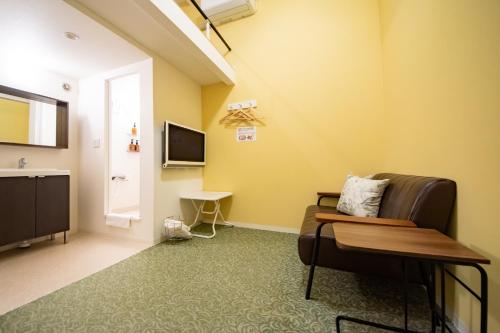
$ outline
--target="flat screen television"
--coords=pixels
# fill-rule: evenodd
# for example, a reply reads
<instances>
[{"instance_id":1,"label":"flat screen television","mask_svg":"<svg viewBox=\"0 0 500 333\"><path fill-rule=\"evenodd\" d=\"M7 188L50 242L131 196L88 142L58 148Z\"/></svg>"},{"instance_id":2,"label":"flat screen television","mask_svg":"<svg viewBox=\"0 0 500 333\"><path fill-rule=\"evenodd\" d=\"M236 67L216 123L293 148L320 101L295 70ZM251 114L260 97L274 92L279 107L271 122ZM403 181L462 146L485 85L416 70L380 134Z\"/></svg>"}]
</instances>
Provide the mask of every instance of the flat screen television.
<instances>
[{"instance_id":1,"label":"flat screen television","mask_svg":"<svg viewBox=\"0 0 500 333\"><path fill-rule=\"evenodd\" d=\"M206 146L205 143L205 133L182 125L167 121L164 121L164 136L163 163L163 168L179 166L205 166L205 161Z\"/></svg>"}]
</instances>

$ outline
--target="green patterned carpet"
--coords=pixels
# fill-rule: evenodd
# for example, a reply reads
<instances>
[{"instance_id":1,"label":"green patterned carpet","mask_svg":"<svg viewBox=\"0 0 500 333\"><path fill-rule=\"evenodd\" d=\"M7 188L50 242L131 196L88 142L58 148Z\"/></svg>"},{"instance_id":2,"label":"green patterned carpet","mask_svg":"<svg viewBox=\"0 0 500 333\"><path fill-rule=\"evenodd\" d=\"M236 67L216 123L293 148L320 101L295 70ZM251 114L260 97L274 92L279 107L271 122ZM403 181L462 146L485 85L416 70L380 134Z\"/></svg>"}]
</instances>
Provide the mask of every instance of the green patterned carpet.
<instances>
[{"instance_id":1,"label":"green patterned carpet","mask_svg":"<svg viewBox=\"0 0 500 333\"><path fill-rule=\"evenodd\" d=\"M402 308L401 285L390 281L321 268L317 269L313 289L313 300L305 301L304 294L308 269L298 259L296 235L236 228L219 229L215 240L197 239L159 244L102 271L19 308L0 317L0 332L264 332L335 332L335 317L340 313L397 325L402 323ZM424 330L429 327L426 297L421 288L413 286L410 297L410 328ZM345 324L343 332L379 332L360 326Z\"/></svg>"}]
</instances>

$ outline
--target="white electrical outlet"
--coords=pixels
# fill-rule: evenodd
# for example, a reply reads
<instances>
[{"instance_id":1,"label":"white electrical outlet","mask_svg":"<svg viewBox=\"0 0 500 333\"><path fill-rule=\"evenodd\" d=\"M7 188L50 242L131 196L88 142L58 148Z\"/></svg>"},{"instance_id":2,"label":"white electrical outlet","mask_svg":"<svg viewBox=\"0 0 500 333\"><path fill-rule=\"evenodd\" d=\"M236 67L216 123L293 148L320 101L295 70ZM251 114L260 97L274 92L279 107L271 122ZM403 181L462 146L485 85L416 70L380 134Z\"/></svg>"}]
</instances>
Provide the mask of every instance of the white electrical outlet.
<instances>
[{"instance_id":1,"label":"white electrical outlet","mask_svg":"<svg viewBox=\"0 0 500 333\"><path fill-rule=\"evenodd\" d=\"M240 109L255 108L257 107L257 101L254 99L250 100L248 100L240 102L232 103L228 104L227 109L228 111L232 111Z\"/></svg>"}]
</instances>

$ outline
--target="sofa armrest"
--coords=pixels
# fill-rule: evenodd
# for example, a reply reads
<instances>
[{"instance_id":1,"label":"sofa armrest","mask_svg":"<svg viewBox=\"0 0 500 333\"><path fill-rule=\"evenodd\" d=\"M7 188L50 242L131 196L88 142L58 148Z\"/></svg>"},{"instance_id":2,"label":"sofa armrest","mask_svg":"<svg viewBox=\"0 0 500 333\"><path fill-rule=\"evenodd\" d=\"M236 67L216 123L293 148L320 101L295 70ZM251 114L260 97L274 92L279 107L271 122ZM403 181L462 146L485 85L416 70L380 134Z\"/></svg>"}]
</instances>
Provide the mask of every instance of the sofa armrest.
<instances>
[{"instance_id":1,"label":"sofa armrest","mask_svg":"<svg viewBox=\"0 0 500 333\"><path fill-rule=\"evenodd\" d=\"M339 192L317 192L318 198L317 202L317 206L320 206L321 200L324 198L340 198L341 193Z\"/></svg>"},{"instance_id":2,"label":"sofa armrest","mask_svg":"<svg viewBox=\"0 0 500 333\"><path fill-rule=\"evenodd\" d=\"M365 224L385 226L410 227L417 227L415 223L408 220L392 219L373 217L360 217L356 216L344 215L329 213L316 213L315 217L318 222L325 223L344 222L360 224Z\"/></svg>"}]
</instances>

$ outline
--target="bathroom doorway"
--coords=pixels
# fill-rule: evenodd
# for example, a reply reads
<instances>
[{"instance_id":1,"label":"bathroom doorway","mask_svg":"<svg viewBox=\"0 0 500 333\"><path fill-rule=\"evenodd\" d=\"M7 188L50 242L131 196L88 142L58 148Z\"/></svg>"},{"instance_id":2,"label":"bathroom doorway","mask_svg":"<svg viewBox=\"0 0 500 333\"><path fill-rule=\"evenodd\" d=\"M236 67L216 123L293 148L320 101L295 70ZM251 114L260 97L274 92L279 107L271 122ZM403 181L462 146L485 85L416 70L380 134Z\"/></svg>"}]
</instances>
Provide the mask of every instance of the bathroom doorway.
<instances>
[{"instance_id":1,"label":"bathroom doorway","mask_svg":"<svg viewBox=\"0 0 500 333\"><path fill-rule=\"evenodd\" d=\"M140 74L130 74L108 80L108 94L109 98L108 119L108 156L107 222L111 220L122 224L126 228L130 227L130 222L140 219L141 167L141 154L140 121L141 117Z\"/></svg>"}]
</instances>

